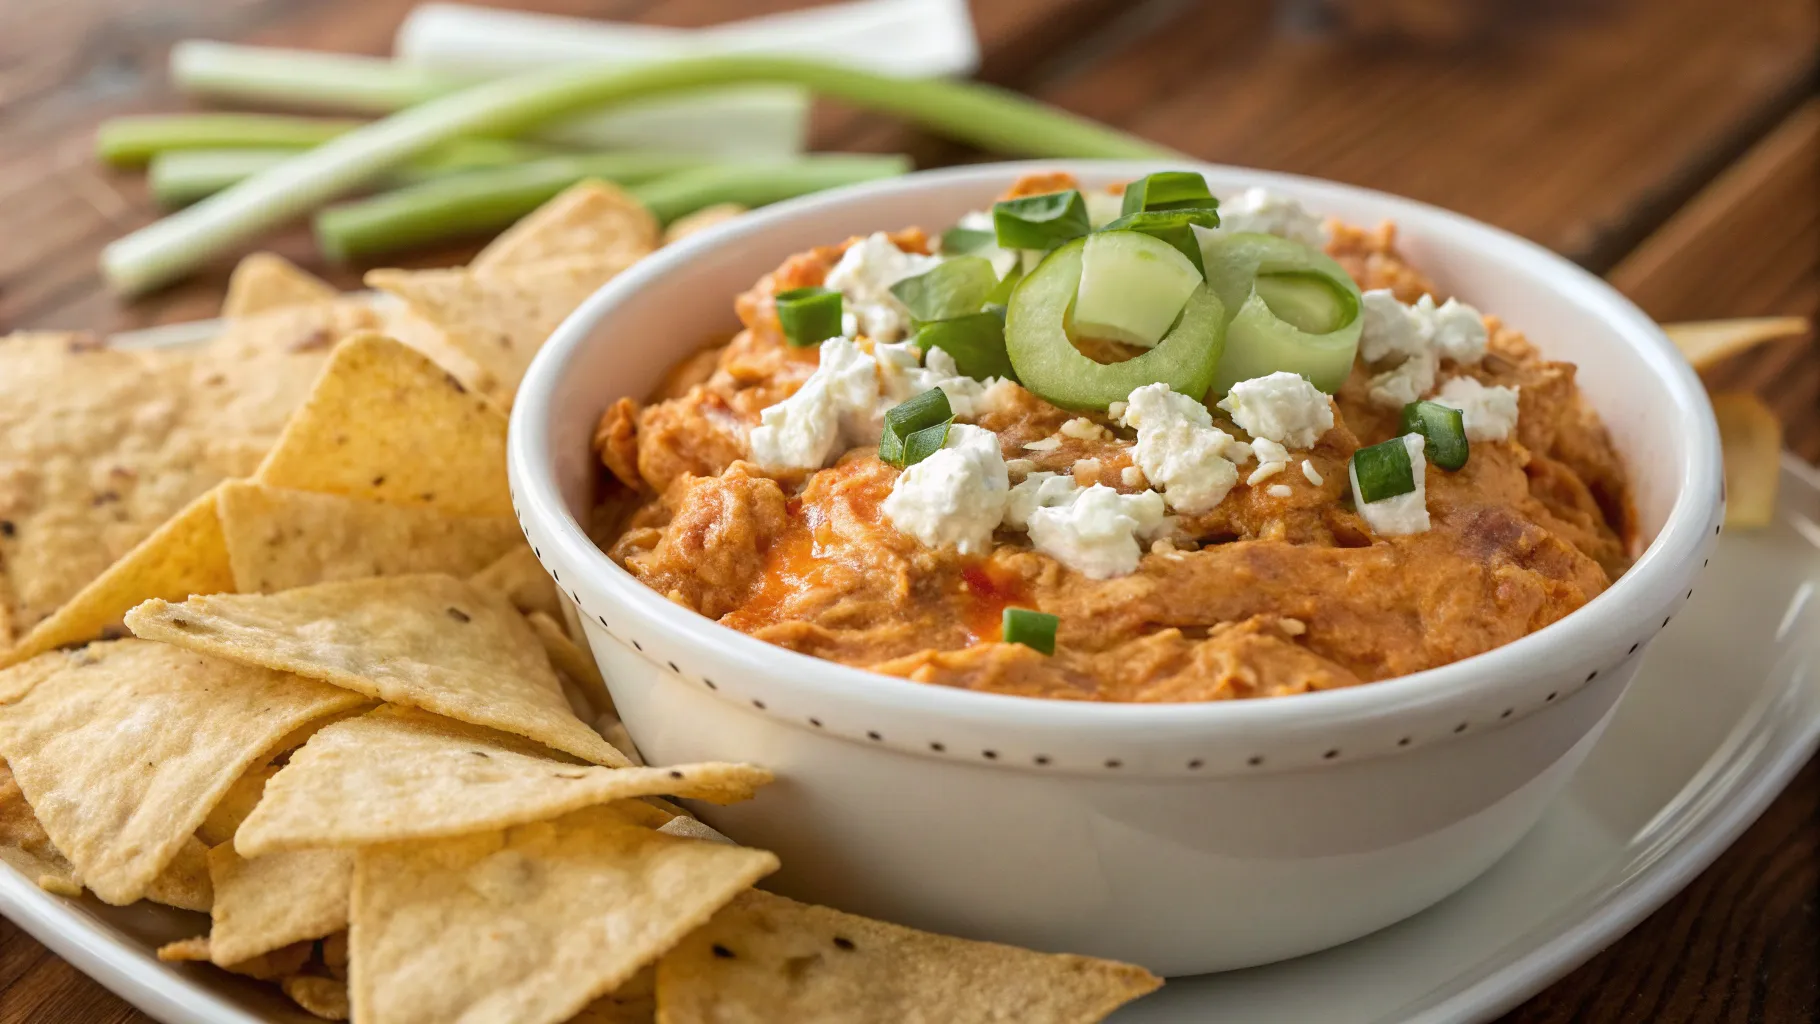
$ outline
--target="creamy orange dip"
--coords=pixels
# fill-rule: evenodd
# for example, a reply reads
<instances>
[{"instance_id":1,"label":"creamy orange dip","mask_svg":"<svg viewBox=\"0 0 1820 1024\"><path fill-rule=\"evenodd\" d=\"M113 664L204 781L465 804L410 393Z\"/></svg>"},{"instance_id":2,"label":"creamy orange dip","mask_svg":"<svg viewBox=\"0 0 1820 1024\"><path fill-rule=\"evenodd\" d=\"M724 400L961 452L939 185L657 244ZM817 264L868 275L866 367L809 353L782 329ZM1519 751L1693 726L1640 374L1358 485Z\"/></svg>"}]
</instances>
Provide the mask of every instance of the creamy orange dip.
<instances>
[{"instance_id":1,"label":"creamy orange dip","mask_svg":"<svg viewBox=\"0 0 1820 1024\"><path fill-rule=\"evenodd\" d=\"M1399 412L1371 398L1372 379L1385 371L1360 357L1333 399L1333 425L1269 476L1250 482L1260 463L1244 464L1225 499L1198 514L1171 514L1166 536L1147 541L1133 571L1096 579L1036 549L1025 532L1001 527L979 554L925 544L895 525L882 509L901 473L869 447L853 447L819 470L766 470L753 460L748 438L766 409L791 396L818 367L819 349L786 345L773 306L776 293L823 283L851 241L792 256L734 303L744 327L731 341L683 360L645 404L621 399L600 421L595 444L612 482L601 539L613 558L651 589L726 626L800 652L923 682L1017 695L1104 701L1202 701L1279 695L1354 685L1447 664L1515 640L1572 612L1603 591L1626 566L1626 481L1606 431L1575 387L1573 365L1543 359L1523 337L1487 315L1483 358L1468 364L1442 358L1431 393L1458 377L1516 391L1517 417L1507 438L1472 441L1470 461L1455 472L1418 462L1430 522L1424 532L1383 536L1362 517L1349 490L1348 461L1358 449L1399 435ZM1134 467L1134 432L1111 414L1066 411L1006 382L971 420L995 435L1012 482L1044 470L1130 495L1151 486ZM1324 250L1365 290L1387 289L1402 304L1443 294L1398 253L1391 225L1368 231L1329 222ZM1001 612L1012 605L1059 616L1054 654L1000 639ZM925 254L931 243L912 228L890 236L901 251ZM1255 440L1215 406L1212 425L1242 442ZM1074 187L1053 175L1012 194Z\"/></svg>"}]
</instances>

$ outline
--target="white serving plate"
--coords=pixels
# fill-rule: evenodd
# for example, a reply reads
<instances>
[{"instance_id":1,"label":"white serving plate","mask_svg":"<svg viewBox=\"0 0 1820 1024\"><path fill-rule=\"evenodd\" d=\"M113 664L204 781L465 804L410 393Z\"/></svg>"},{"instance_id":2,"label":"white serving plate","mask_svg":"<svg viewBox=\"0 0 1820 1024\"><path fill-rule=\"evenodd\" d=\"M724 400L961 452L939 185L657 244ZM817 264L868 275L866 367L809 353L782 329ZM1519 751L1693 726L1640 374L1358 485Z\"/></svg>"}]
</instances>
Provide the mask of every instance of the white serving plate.
<instances>
[{"instance_id":1,"label":"white serving plate","mask_svg":"<svg viewBox=\"0 0 1820 1024\"><path fill-rule=\"evenodd\" d=\"M1786 455L1778 521L1765 532L1726 532L1690 605L1647 651L1640 673L1590 756L1537 826L1503 861L1459 893L1410 920L1336 949L1270 966L1170 982L1163 990L1114 1016L1114 1024L1234 1020L1255 1024L1374 1024L1490 1020L1573 969L1642 920L1711 863L1767 806L1820 745L1820 471ZM205 916L144 904L124 909L50 895L10 868L0 866L0 912L87 974L165 1024L246 1024L314 1021L269 987L199 965L162 964L152 954L160 943L205 932ZM111 340L131 346L190 343L213 336L217 321L135 332Z\"/></svg>"}]
</instances>

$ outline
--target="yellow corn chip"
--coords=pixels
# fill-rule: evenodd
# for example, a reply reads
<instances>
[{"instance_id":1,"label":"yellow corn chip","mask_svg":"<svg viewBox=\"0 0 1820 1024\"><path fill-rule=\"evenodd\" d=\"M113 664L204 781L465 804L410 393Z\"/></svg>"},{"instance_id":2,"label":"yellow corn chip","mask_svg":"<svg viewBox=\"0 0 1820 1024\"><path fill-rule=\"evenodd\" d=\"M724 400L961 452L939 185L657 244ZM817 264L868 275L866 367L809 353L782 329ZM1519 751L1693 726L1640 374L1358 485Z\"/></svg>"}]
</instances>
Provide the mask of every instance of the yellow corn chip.
<instances>
[{"instance_id":1,"label":"yellow corn chip","mask_svg":"<svg viewBox=\"0 0 1820 1024\"><path fill-rule=\"evenodd\" d=\"M299 943L243 962L226 965L227 970L260 980L278 980L294 974L307 962L312 948L312 943ZM165 944L155 952L159 960L167 962L202 962L211 960L211 943L209 937L196 937Z\"/></svg>"},{"instance_id":2,"label":"yellow corn chip","mask_svg":"<svg viewBox=\"0 0 1820 1024\"><path fill-rule=\"evenodd\" d=\"M461 385L429 359L399 343L376 335L357 335L339 344L311 393L258 470L257 480L269 486L336 494L399 505L428 507L448 515L505 517L513 515L506 477L505 454L506 420L499 410Z\"/></svg>"},{"instance_id":3,"label":"yellow corn chip","mask_svg":"<svg viewBox=\"0 0 1820 1024\"><path fill-rule=\"evenodd\" d=\"M169 942L158 948L156 955L161 962L205 962L209 960L209 942L205 935Z\"/></svg>"},{"instance_id":4,"label":"yellow corn chip","mask_svg":"<svg viewBox=\"0 0 1820 1024\"><path fill-rule=\"evenodd\" d=\"M775 856L762 851L664 836L628 822L609 808L590 808L556 819L468 837L364 847L357 852L351 918L353 1017L370 1024L557 1024L628 980L740 891L778 866Z\"/></svg>"},{"instance_id":5,"label":"yellow corn chip","mask_svg":"<svg viewBox=\"0 0 1820 1024\"><path fill-rule=\"evenodd\" d=\"M690 236L734 220L747 212L747 208L737 203L722 203L709 206L679 218L668 225L663 234L663 245L670 245Z\"/></svg>"},{"instance_id":6,"label":"yellow corn chip","mask_svg":"<svg viewBox=\"0 0 1820 1024\"><path fill-rule=\"evenodd\" d=\"M597 713L611 713L613 704L604 679L591 655L570 639L565 629L544 612L538 611L527 614L527 620L536 634L552 664L556 669L579 687Z\"/></svg>"},{"instance_id":7,"label":"yellow corn chip","mask_svg":"<svg viewBox=\"0 0 1820 1024\"><path fill-rule=\"evenodd\" d=\"M1781 425L1774 412L1752 393L1733 392L1712 395L1711 400L1721 435L1726 498L1725 523L1729 527L1758 528L1769 525L1774 519L1780 479Z\"/></svg>"},{"instance_id":8,"label":"yellow corn chip","mask_svg":"<svg viewBox=\"0 0 1820 1024\"><path fill-rule=\"evenodd\" d=\"M746 765L707 763L660 768L606 768L553 761L522 740L408 708L392 706L324 728L296 753L267 787L266 795L235 837L235 848L260 859L278 851L350 846L467 834L552 818L588 806L659 793L726 803L747 799L772 778L768 770Z\"/></svg>"},{"instance_id":9,"label":"yellow corn chip","mask_svg":"<svg viewBox=\"0 0 1820 1024\"><path fill-rule=\"evenodd\" d=\"M1662 328L1696 370L1703 370L1729 357L1766 342L1805 333L1810 327L1807 318L1795 316L1717 320L1663 324Z\"/></svg>"},{"instance_id":10,"label":"yellow corn chip","mask_svg":"<svg viewBox=\"0 0 1820 1024\"><path fill-rule=\"evenodd\" d=\"M208 850L195 836L186 839L170 862L146 887L145 898L153 902L207 914L213 905L213 891L207 861Z\"/></svg>"},{"instance_id":11,"label":"yellow corn chip","mask_svg":"<svg viewBox=\"0 0 1820 1024\"><path fill-rule=\"evenodd\" d=\"M0 760L0 859L46 890L69 896L79 895L82 887L73 867L56 849L24 797L8 766Z\"/></svg>"},{"instance_id":12,"label":"yellow corn chip","mask_svg":"<svg viewBox=\"0 0 1820 1024\"><path fill-rule=\"evenodd\" d=\"M484 371L483 392L507 409L533 356L556 327L601 285L631 264L636 256L572 258L492 270L485 274L459 269L418 271L376 270L367 274L366 283L400 297L416 315L440 330L449 345L463 353Z\"/></svg>"},{"instance_id":13,"label":"yellow corn chip","mask_svg":"<svg viewBox=\"0 0 1820 1024\"><path fill-rule=\"evenodd\" d=\"M323 938L348 927L348 904L353 862L351 850L308 850L244 859L229 842L207 852L208 874L214 889L210 938L211 958L220 967L238 963L298 942Z\"/></svg>"},{"instance_id":14,"label":"yellow corn chip","mask_svg":"<svg viewBox=\"0 0 1820 1024\"><path fill-rule=\"evenodd\" d=\"M333 977L345 980L349 964L348 941L348 933L344 930L325 937L320 944L320 960Z\"/></svg>"},{"instance_id":15,"label":"yellow corn chip","mask_svg":"<svg viewBox=\"0 0 1820 1024\"><path fill-rule=\"evenodd\" d=\"M1045 954L1012 947L940 936L753 891L742 895L659 962L656 993L663 1024L737 1024L775 1020L806 1024L858 1021L891 1021L909 1024L981 1024L1014 1020L1022 1024L1084 1024L1102 1019L1122 1004L1157 989L1161 980L1137 966L1077 956Z\"/></svg>"},{"instance_id":16,"label":"yellow corn chip","mask_svg":"<svg viewBox=\"0 0 1820 1024\"><path fill-rule=\"evenodd\" d=\"M209 848L230 842L239 828L261 799L265 786L279 769L270 763L252 767L236 781L211 811L197 831L198 839ZM279 747L283 747L288 741L281 741Z\"/></svg>"},{"instance_id":17,"label":"yellow corn chip","mask_svg":"<svg viewBox=\"0 0 1820 1024\"><path fill-rule=\"evenodd\" d=\"M245 317L285 307L322 302L337 297L337 291L326 282L302 270L285 258L269 252L258 252L243 258L231 274L221 315L228 318Z\"/></svg>"},{"instance_id":18,"label":"yellow corn chip","mask_svg":"<svg viewBox=\"0 0 1820 1024\"><path fill-rule=\"evenodd\" d=\"M298 673L392 703L404 704L527 738L587 760L618 766L628 763L622 755L572 713L546 655L522 616L502 598L447 575L417 575L330 582L270 595L217 595L175 604L153 600L133 610L126 622L136 634L250 664Z\"/></svg>"},{"instance_id":19,"label":"yellow corn chip","mask_svg":"<svg viewBox=\"0 0 1820 1024\"><path fill-rule=\"evenodd\" d=\"M523 540L519 527L511 518L446 516L432 509L406 507L231 481L218 491L218 512L238 593L270 593L331 580L435 572L466 576L486 567Z\"/></svg>"},{"instance_id":20,"label":"yellow corn chip","mask_svg":"<svg viewBox=\"0 0 1820 1024\"><path fill-rule=\"evenodd\" d=\"M554 582L528 546L521 545L470 577L469 581L477 586L502 594L525 615L541 612L560 622L563 614L559 594Z\"/></svg>"},{"instance_id":21,"label":"yellow corn chip","mask_svg":"<svg viewBox=\"0 0 1820 1024\"><path fill-rule=\"evenodd\" d=\"M300 1007L315 1016L327 1020L349 1020L350 1010L346 981L304 974L285 977L280 984L286 995Z\"/></svg>"},{"instance_id":22,"label":"yellow corn chip","mask_svg":"<svg viewBox=\"0 0 1820 1024\"><path fill-rule=\"evenodd\" d=\"M156 597L180 600L192 594L230 591L234 585L212 491L201 496L139 544L34 629L11 650L0 654L0 667L58 648L91 640L119 630L124 614L139 602Z\"/></svg>"},{"instance_id":23,"label":"yellow corn chip","mask_svg":"<svg viewBox=\"0 0 1820 1024\"><path fill-rule=\"evenodd\" d=\"M566 258L620 259L625 266L656 249L659 241L659 226L655 217L635 198L613 184L597 180L579 182L545 203L495 239L471 261L470 269L484 274Z\"/></svg>"},{"instance_id":24,"label":"yellow corn chip","mask_svg":"<svg viewBox=\"0 0 1820 1024\"><path fill-rule=\"evenodd\" d=\"M622 984L613 992L596 1000L567 1022L569 1024L652 1024L655 1020L655 973L653 968L647 967Z\"/></svg>"},{"instance_id":25,"label":"yellow corn chip","mask_svg":"<svg viewBox=\"0 0 1820 1024\"><path fill-rule=\"evenodd\" d=\"M233 782L299 725L362 703L360 696L325 684L152 643L130 639L95 644L74 653L46 655L64 663L17 702L0 707L0 751L57 850L73 864L81 880L103 900L117 905L134 902L173 860Z\"/></svg>"}]
</instances>

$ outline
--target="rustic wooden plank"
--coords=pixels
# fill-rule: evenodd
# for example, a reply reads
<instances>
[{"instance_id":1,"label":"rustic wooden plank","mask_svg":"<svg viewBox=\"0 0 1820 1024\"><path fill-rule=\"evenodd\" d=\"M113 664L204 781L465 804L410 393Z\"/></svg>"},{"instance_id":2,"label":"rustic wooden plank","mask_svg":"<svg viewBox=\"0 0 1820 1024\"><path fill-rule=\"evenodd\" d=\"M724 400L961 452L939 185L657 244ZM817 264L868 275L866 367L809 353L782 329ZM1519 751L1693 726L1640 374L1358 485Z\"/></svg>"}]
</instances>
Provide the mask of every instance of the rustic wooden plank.
<instances>
[{"instance_id":1,"label":"rustic wooden plank","mask_svg":"<svg viewBox=\"0 0 1820 1024\"><path fill-rule=\"evenodd\" d=\"M1611 0L1601 3L1458 4L1482 11L1483 31L1448 42L1285 27L1282 13L1321 5L1233 0L1217 4L1162 4L1178 11L1111 57L1057 78L1040 95L1210 160L1311 174L1414 196L1508 228L1601 270L1797 102L1817 66L1815 9L1809 0Z\"/></svg>"}]
</instances>

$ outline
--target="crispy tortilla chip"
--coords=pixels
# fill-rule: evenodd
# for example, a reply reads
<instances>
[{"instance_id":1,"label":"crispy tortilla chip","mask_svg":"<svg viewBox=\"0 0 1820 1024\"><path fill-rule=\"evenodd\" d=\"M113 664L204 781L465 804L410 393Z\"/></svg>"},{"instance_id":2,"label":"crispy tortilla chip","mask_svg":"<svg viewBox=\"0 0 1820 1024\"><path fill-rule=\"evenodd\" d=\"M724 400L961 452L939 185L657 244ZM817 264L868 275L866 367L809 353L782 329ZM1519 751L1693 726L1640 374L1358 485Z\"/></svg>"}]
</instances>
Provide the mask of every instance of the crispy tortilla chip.
<instances>
[{"instance_id":1,"label":"crispy tortilla chip","mask_svg":"<svg viewBox=\"0 0 1820 1024\"><path fill-rule=\"evenodd\" d=\"M744 888L778 866L768 852L667 837L628 822L609 808L590 808L556 819L467 837L366 847L358 851L352 903L352 1001L355 1018L373 1024L556 1024L631 978Z\"/></svg>"},{"instance_id":2,"label":"crispy tortilla chip","mask_svg":"<svg viewBox=\"0 0 1820 1024\"><path fill-rule=\"evenodd\" d=\"M307 962L313 945L309 943L299 943L243 962L227 965L226 970L260 980L277 980L294 974ZM207 937L195 937L165 944L155 952L159 960L167 962L205 962L211 960L211 940Z\"/></svg>"},{"instance_id":3,"label":"crispy tortilla chip","mask_svg":"<svg viewBox=\"0 0 1820 1024\"><path fill-rule=\"evenodd\" d=\"M198 839L208 847L212 848L231 841L239 828L261 799L266 785L279 768L271 764L262 764L251 768L238 779L211 811L197 831ZM281 750L288 742L288 738L279 744Z\"/></svg>"},{"instance_id":4,"label":"crispy tortilla chip","mask_svg":"<svg viewBox=\"0 0 1820 1024\"><path fill-rule=\"evenodd\" d=\"M652 252L659 243L659 222L636 198L614 185L597 179L577 183L529 214L486 246L469 264L473 272L490 273L567 258L616 259L626 265Z\"/></svg>"},{"instance_id":5,"label":"crispy tortilla chip","mask_svg":"<svg viewBox=\"0 0 1820 1024\"><path fill-rule=\"evenodd\" d=\"M349 964L348 933L344 930L325 937L319 946L319 959L332 976L344 980Z\"/></svg>"},{"instance_id":6,"label":"crispy tortilla chip","mask_svg":"<svg viewBox=\"0 0 1820 1024\"><path fill-rule=\"evenodd\" d=\"M1704 370L1734 355L1766 342L1805 333L1810 326L1806 318L1796 316L1718 320L1663 324L1662 328L1696 370Z\"/></svg>"},{"instance_id":7,"label":"crispy tortilla chip","mask_svg":"<svg viewBox=\"0 0 1820 1024\"><path fill-rule=\"evenodd\" d=\"M352 336L338 346L311 393L258 470L257 480L269 486L344 495L360 499L435 509L449 516L512 516L513 512L505 475L506 418L482 397L471 393L426 357L391 339L369 334Z\"/></svg>"},{"instance_id":8,"label":"crispy tortilla chip","mask_svg":"<svg viewBox=\"0 0 1820 1024\"><path fill-rule=\"evenodd\" d=\"M466 576L485 568L522 541L520 529L511 517L448 517L432 509L403 507L330 495L230 481L218 490L218 511L238 593L270 593L331 580L435 572Z\"/></svg>"},{"instance_id":9,"label":"crispy tortilla chip","mask_svg":"<svg viewBox=\"0 0 1820 1024\"><path fill-rule=\"evenodd\" d=\"M484 393L487 377L485 371L464 353L452 345L440 329L402 303L385 301L380 308L381 323L379 332L398 341L428 357L474 393Z\"/></svg>"},{"instance_id":10,"label":"crispy tortilla chip","mask_svg":"<svg viewBox=\"0 0 1820 1024\"><path fill-rule=\"evenodd\" d=\"M658 1001L665 1024L722 1024L779 1020L800 1024L865 1021L941 1022L957 1024L1016 1021L1020 1024L1082 1024L1100 1020L1121 1005L1158 988L1161 980L1137 966L1077 956L1044 954L1017 948L934 935L753 891L745 893L661 960L657 974Z\"/></svg>"},{"instance_id":11,"label":"crispy tortilla chip","mask_svg":"<svg viewBox=\"0 0 1820 1024\"><path fill-rule=\"evenodd\" d=\"M73 867L56 849L23 795L8 766L0 760L0 859L47 891L69 896L79 895L82 887Z\"/></svg>"},{"instance_id":12,"label":"crispy tortilla chip","mask_svg":"<svg viewBox=\"0 0 1820 1024\"><path fill-rule=\"evenodd\" d=\"M326 282L302 270L281 256L268 252L257 252L242 258L230 276L226 297L220 315L227 318L245 317L286 307L323 302L337 297L337 291Z\"/></svg>"},{"instance_id":13,"label":"crispy tortilla chip","mask_svg":"<svg viewBox=\"0 0 1820 1024\"><path fill-rule=\"evenodd\" d=\"M32 631L10 651L0 654L0 665L11 664L56 648L93 640L120 629L124 613L143 600L158 597L180 600L190 595L232 590L232 578L212 491L201 496L128 553Z\"/></svg>"},{"instance_id":14,"label":"crispy tortilla chip","mask_svg":"<svg viewBox=\"0 0 1820 1024\"><path fill-rule=\"evenodd\" d=\"M703 208L673 221L664 231L662 241L664 245L670 245L695 234L705 231L736 219L749 211L746 207L736 203L720 203Z\"/></svg>"},{"instance_id":15,"label":"crispy tortilla chip","mask_svg":"<svg viewBox=\"0 0 1820 1024\"><path fill-rule=\"evenodd\" d=\"M1777 416L1755 394L1735 392L1712 394L1711 399L1721 435L1726 496L1725 524L1729 527L1758 528L1767 526L1774 520L1779 483L1782 428Z\"/></svg>"},{"instance_id":16,"label":"crispy tortilla chip","mask_svg":"<svg viewBox=\"0 0 1820 1024\"><path fill-rule=\"evenodd\" d=\"M417 575L330 582L270 595L217 595L175 604L153 600L133 610L126 623L138 635L236 660L318 679L388 702L409 705L472 724L499 729L597 763L625 766L626 758L572 713L546 655L522 616L501 597L446 575Z\"/></svg>"},{"instance_id":17,"label":"crispy tortilla chip","mask_svg":"<svg viewBox=\"0 0 1820 1024\"><path fill-rule=\"evenodd\" d=\"M610 256L566 259L497 269L484 274L462 269L416 271L374 270L366 276L367 283L401 298L415 314L437 328L452 347L462 352L484 371L483 393L508 409L524 372L539 349L562 320L604 283L631 264L635 257Z\"/></svg>"},{"instance_id":18,"label":"crispy tortilla chip","mask_svg":"<svg viewBox=\"0 0 1820 1024\"><path fill-rule=\"evenodd\" d=\"M352 852L344 850L308 850L244 859L231 842L207 851L207 865L215 896L211 914L211 960L226 967L295 943L323 938L347 928L349 891L352 878Z\"/></svg>"},{"instance_id":19,"label":"crispy tortilla chip","mask_svg":"<svg viewBox=\"0 0 1820 1024\"><path fill-rule=\"evenodd\" d=\"M477 586L500 593L527 616L535 612L541 612L556 620L563 618L560 595L553 581L528 546L521 545L470 577L469 581Z\"/></svg>"},{"instance_id":20,"label":"crispy tortilla chip","mask_svg":"<svg viewBox=\"0 0 1820 1024\"><path fill-rule=\"evenodd\" d=\"M156 955L159 960L165 962L207 962L209 958L209 942L206 935L168 942L157 949Z\"/></svg>"},{"instance_id":21,"label":"crispy tortilla chip","mask_svg":"<svg viewBox=\"0 0 1820 1024\"><path fill-rule=\"evenodd\" d=\"M284 993L302 1009L321 1019L338 1021L350 1019L350 1008L346 981L304 974L285 977L281 983Z\"/></svg>"},{"instance_id":22,"label":"crispy tortilla chip","mask_svg":"<svg viewBox=\"0 0 1820 1024\"><path fill-rule=\"evenodd\" d=\"M654 1024L656 1011L654 967L647 967L622 984L613 992L596 1000L567 1022L567 1024Z\"/></svg>"},{"instance_id":23,"label":"crispy tortilla chip","mask_svg":"<svg viewBox=\"0 0 1820 1024\"><path fill-rule=\"evenodd\" d=\"M725 803L746 799L771 779L770 771L747 765L708 763L659 768L605 768L554 761L519 739L408 708L391 706L322 729L271 782L264 798L236 836L235 845L242 853L261 858L276 851L348 846L459 835L545 820L588 806L658 793Z\"/></svg>"},{"instance_id":24,"label":"crispy tortilla chip","mask_svg":"<svg viewBox=\"0 0 1820 1024\"><path fill-rule=\"evenodd\" d=\"M153 879L170 864L219 800L250 765L257 763L286 735L303 724L362 703L360 696L333 686L158 644L131 639L94 644L76 653L47 655L65 662L18 701L0 708L0 751L55 847L74 865L83 883L107 903L126 904L144 896Z\"/></svg>"},{"instance_id":25,"label":"crispy tortilla chip","mask_svg":"<svg viewBox=\"0 0 1820 1024\"><path fill-rule=\"evenodd\" d=\"M671 836L732 844L732 840L692 816L682 815L669 820L656 830Z\"/></svg>"},{"instance_id":26,"label":"crispy tortilla chip","mask_svg":"<svg viewBox=\"0 0 1820 1024\"><path fill-rule=\"evenodd\" d=\"M527 614L527 620L543 647L552 664L556 669L579 687L597 715L612 710L613 704L604 679L591 655L571 640L564 628L548 615L540 611Z\"/></svg>"},{"instance_id":27,"label":"crispy tortilla chip","mask_svg":"<svg viewBox=\"0 0 1820 1024\"><path fill-rule=\"evenodd\" d=\"M205 845L192 835L179 848L178 852L165 867L146 887L145 898L153 902L202 913L210 912L213 902L213 892L207 860L208 851Z\"/></svg>"}]
</instances>

